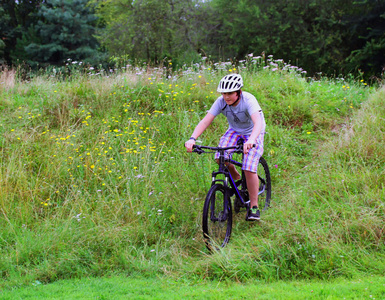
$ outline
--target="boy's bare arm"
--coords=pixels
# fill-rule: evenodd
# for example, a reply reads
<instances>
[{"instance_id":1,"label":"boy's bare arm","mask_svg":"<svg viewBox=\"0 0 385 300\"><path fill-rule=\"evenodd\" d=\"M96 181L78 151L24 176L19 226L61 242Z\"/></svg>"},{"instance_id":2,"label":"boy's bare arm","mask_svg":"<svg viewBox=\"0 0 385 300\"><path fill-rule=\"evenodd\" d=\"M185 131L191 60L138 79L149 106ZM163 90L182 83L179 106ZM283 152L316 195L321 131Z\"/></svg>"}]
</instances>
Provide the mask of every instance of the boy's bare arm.
<instances>
[{"instance_id":1,"label":"boy's bare arm","mask_svg":"<svg viewBox=\"0 0 385 300\"><path fill-rule=\"evenodd\" d=\"M257 138L261 132L263 127L263 124L261 114L260 112L257 112L252 115L251 116L252 122L253 120L254 126L252 132L247 142L245 143L244 144L244 153L247 154L249 150L250 149L254 146L252 145L255 144Z\"/></svg>"},{"instance_id":2,"label":"boy's bare arm","mask_svg":"<svg viewBox=\"0 0 385 300\"><path fill-rule=\"evenodd\" d=\"M191 137L192 137L196 139L202 134L213 121L215 117L213 114L209 113L207 113L205 117L200 121L194 130L194 131ZM186 140L185 147L186 147L188 152L192 152L192 148L194 144L195 146L195 140L191 139L187 141Z\"/></svg>"}]
</instances>

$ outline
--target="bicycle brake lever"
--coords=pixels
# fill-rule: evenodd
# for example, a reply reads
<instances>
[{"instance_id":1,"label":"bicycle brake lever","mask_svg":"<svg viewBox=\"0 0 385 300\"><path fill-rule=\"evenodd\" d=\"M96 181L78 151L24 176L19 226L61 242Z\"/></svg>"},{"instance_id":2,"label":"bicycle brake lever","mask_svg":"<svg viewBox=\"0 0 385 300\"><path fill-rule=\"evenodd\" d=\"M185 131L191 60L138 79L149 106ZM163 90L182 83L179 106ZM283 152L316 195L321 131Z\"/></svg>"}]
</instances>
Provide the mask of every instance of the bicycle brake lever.
<instances>
[{"instance_id":1,"label":"bicycle brake lever","mask_svg":"<svg viewBox=\"0 0 385 300\"><path fill-rule=\"evenodd\" d=\"M194 152L198 154L201 154L205 152L205 151L200 148L194 147L193 151L191 152Z\"/></svg>"}]
</instances>

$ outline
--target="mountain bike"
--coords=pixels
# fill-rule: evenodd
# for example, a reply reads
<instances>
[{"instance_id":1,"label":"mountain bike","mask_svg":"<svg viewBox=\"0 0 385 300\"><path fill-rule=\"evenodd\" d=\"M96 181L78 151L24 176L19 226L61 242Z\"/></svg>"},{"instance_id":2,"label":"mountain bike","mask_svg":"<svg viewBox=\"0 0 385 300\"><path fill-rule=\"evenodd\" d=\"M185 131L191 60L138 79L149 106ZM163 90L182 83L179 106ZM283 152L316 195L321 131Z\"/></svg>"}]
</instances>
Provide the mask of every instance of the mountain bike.
<instances>
[{"instance_id":1,"label":"mountain bike","mask_svg":"<svg viewBox=\"0 0 385 300\"><path fill-rule=\"evenodd\" d=\"M225 147L211 147L198 145L194 145L194 152L199 154L219 152L218 170L212 172L212 183L205 200L202 217L202 224L203 234L207 248L211 251L227 245L231 237L233 216L232 211L232 200L235 213L239 213L243 209L247 212L250 208L250 203L245 174L242 169L240 180L234 181L226 165L230 163L238 167L242 167L242 162L244 157L243 150L243 140L239 140L237 146ZM262 213L270 207L271 195L271 179L268 164L262 156L259 161L257 172L259 180L258 205ZM240 162L233 159L233 153L242 153L242 159ZM226 157L225 152L230 150L230 155ZM235 196L233 200L230 199Z\"/></svg>"}]
</instances>

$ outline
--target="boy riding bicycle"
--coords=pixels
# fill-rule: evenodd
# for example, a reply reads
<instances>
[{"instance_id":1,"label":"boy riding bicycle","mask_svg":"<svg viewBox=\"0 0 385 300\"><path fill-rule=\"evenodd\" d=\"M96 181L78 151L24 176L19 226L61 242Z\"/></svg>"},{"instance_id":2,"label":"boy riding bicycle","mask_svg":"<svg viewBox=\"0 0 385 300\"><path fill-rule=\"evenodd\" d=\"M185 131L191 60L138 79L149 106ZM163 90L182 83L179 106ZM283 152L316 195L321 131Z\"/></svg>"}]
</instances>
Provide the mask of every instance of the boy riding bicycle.
<instances>
[{"instance_id":1,"label":"boy riding bicycle","mask_svg":"<svg viewBox=\"0 0 385 300\"><path fill-rule=\"evenodd\" d=\"M243 150L245 154L242 167L245 173L248 190L250 198L250 205L251 209L247 212L247 220L251 221L260 220L260 212L258 206L259 179L257 173L257 168L259 160L263 153L263 148L265 129L266 125L263 113L259 104L255 97L250 93L242 91L243 83L241 75L237 74L230 74L223 77L219 83L217 91L222 94L214 103L204 118L199 122L190 138L185 144L188 152L192 152L193 145L195 145L196 140L208 127L212 123L216 116L221 113L225 115L230 126L221 138L219 143L219 147L224 147L235 146L242 137L245 141ZM240 180L240 175L234 165L228 163L228 168L234 180ZM215 157L218 162L219 153L217 153ZM252 144L256 144L255 148Z\"/></svg>"}]
</instances>

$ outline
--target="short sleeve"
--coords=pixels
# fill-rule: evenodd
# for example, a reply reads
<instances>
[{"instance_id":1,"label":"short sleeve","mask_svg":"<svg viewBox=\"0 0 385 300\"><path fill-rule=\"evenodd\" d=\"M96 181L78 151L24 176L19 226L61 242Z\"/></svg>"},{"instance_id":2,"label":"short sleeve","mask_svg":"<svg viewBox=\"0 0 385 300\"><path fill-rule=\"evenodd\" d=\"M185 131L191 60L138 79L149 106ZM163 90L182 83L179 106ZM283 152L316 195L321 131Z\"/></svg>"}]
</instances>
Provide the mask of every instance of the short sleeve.
<instances>
[{"instance_id":1,"label":"short sleeve","mask_svg":"<svg viewBox=\"0 0 385 300\"><path fill-rule=\"evenodd\" d=\"M222 111L223 107L223 98L222 96L218 98L217 99L213 104L208 112L215 116L218 116Z\"/></svg>"},{"instance_id":2,"label":"short sleeve","mask_svg":"<svg viewBox=\"0 0 385 300\"><path fill-rule=\"evenodd\" d=\"M253 95L248 93L248 98L246 102L246 107L248 112L250 116L257 112L260 112L262 110L257 100Z\"/></svg>"}]
</instances>

